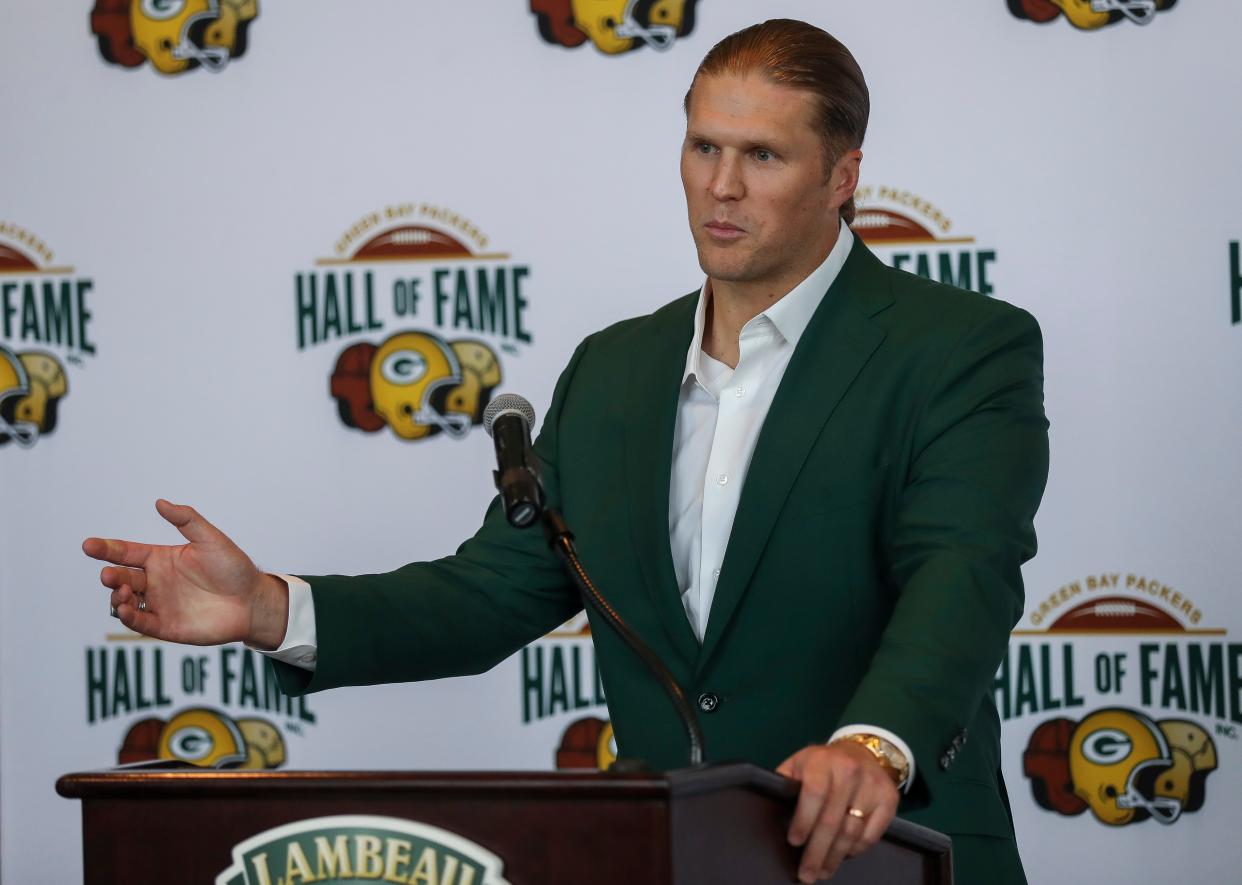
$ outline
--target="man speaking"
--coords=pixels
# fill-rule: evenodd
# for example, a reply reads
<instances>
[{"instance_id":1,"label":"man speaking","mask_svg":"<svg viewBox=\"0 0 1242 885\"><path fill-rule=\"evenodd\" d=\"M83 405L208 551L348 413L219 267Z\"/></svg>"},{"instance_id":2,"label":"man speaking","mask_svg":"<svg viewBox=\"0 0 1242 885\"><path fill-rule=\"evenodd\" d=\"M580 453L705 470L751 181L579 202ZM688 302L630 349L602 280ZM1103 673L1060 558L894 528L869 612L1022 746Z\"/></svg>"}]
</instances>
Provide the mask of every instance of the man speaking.
<instances>
[{"instance_id":1,"label":"man speaking","mask_svg":"<svg viewBox=\"0 0 1242 885\"><path fill-rule=\"evenodd\" d=\"M698 707L710 759L750 760L802 781L789 839L803 847L799 878L814 882L877 842L895 813L952 835L960 885L1024 882L999 768L999 722L989 688L1024 600L1019 566L1035 553L1033 521L1047 474L1047 425L1042 406L1042 344L1036 321L1014 306L888 269L849 230L870 103L863 75L845 46L814 26L779 19L723 39L703 60L686 95L687 129L680 162L690 225L706 283L652 314L613 325L582 342L563 371L536 443L548 500L575 531L582 560L623 618L654 648ZM348 685L440 678L484 671L572 616L582 604L538 530L515 530L494 502L480 530L452 556L379 575L283 578L261 573L241 550L189 506L156 505L189 543L171 547L89 538L84 552L112 563L101 572L117 617L130 629L165 640L201 644L241 641L273 653L282 683L291 694ZM619 752L662 769L688 761L680 721L639 658L608 629L592 626Z\"/></svg>"}]
</instances>

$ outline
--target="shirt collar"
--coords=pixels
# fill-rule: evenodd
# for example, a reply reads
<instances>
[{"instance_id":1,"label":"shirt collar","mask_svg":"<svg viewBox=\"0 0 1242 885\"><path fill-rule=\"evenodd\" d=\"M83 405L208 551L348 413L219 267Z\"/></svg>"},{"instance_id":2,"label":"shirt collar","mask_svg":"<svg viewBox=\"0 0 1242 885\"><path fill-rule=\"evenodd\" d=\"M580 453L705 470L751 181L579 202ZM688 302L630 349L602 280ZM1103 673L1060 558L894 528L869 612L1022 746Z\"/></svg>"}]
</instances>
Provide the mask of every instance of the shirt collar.
<instances>
[{"instance_id":1,"label":"shirt collar","mask_svg":"<svg viewBox=\"0 0 1242 885\"><path fill-rule=\"evenodd\" d=\"M845 221L841 220L837 241L825 260L800 283L746 325L755 322L763 316L792 347L796 347L817 308L839 273L853 246L854 236ZM701 288L694 318L694 334L688 350L682 381L701 375L699 366L705 322L705 315L710 283L708 279Z\"/></svg>"}]
</instances>

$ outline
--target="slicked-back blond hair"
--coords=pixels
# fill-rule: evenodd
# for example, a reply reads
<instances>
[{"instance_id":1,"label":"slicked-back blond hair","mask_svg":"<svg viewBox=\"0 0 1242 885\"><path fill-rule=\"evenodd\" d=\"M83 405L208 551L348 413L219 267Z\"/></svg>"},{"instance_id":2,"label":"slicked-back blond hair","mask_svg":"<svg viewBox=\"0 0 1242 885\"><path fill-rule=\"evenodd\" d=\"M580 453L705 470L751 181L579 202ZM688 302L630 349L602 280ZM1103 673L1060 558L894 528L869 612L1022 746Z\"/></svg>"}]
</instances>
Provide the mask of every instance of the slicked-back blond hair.
<instances>
[{"instance_id":1,"label":"slicked-back blond hair","mask_svg":"<svg viewBox=\"0 0 1242 885\"><path fill-rule=\"evenodd\" d=\"M839 41L823 30L807 23L788 19L775 19L748 27L721 40L707 53L696 72L684 101L685 110L688 116L695 83L703 76L760 74L775 83L809 91L817 107L817 125L824 143L826 175L844 154L862 146L869 115L869 94L862 71L849 50ZM841 216L850 224L855 217L855 204L852 196L841 208Z\"/></svg>"}]
</instances>

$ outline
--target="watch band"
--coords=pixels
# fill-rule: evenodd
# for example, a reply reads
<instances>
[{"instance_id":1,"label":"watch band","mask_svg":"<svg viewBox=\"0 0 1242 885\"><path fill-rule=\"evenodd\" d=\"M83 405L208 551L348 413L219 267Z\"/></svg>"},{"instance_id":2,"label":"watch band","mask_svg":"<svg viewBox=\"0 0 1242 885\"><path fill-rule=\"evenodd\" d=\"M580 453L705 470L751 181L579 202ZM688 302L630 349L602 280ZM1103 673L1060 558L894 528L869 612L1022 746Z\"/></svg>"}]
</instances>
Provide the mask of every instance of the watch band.
<instances>
[{"instance_id":1,"label":"watch band","mask_svg":"<svg viewBox=\"0 0 1242 885\"><path fill-rule=\"evenodd\" d=\"M889 741L876 735L865 733L853 733L840 737L837 741L851 741L861 745L870 751L899 789L904 786L909 776L910 768L909 762L901 751Z\"/></svg>"}]
</instances>

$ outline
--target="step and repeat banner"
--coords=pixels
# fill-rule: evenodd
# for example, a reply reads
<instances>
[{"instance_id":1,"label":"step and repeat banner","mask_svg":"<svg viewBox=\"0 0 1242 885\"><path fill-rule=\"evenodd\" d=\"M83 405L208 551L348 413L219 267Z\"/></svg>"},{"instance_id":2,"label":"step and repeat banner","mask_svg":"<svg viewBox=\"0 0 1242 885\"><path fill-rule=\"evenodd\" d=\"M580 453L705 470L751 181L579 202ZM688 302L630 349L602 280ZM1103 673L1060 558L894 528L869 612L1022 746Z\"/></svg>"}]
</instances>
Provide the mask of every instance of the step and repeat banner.
<instances>
[{"instance_id":1,"label":"step and repeat banner","mask_svg":"<svg viewBox=\"0 0 1242 885\"><path fill-rule=\"evenodd\" d=\"M491 496L492 453L479 421L493 395L514 390L544 410L559 371L584 335L650 309L701 285L678 176L683 94L703 53L721 37L763 17L806 18L840 37L861 61L873 96L856 230L888 264L1021 305L1042 323L1053 465L1038 523L1040 553L1025 569L1028 601L994 685L1004 725L1003 769L1031 882L1227 882L1242 880L1242 855L1232 826L1242 812L1242 584L1238 576L1242 346L1242 216L1237 212L1241 6L1197 0L997 0L934 4L902 0L505 0L447 4L310 0L5 0L0 6L0 159L0 835L5 883L74 882L81 874L79 806L53 793L59 774L161 757L254 768L528 769L607 766L615 749L586 621L571 622L481 677L283 697L262 657L240 646L200 649L138 639L107 616L107 594L79 545L88 534L177 543L152 506L157 496L195 505L270 571L373 573L449 552L474 529Z\"/></svg>"}]
</instances>

